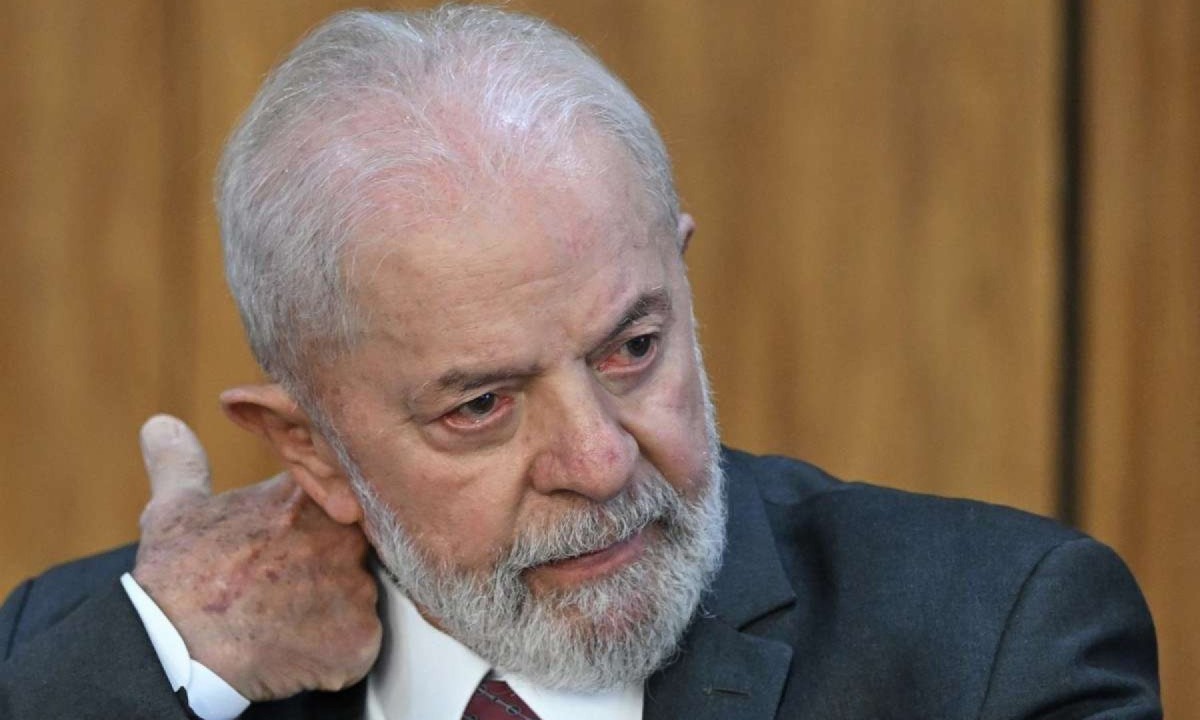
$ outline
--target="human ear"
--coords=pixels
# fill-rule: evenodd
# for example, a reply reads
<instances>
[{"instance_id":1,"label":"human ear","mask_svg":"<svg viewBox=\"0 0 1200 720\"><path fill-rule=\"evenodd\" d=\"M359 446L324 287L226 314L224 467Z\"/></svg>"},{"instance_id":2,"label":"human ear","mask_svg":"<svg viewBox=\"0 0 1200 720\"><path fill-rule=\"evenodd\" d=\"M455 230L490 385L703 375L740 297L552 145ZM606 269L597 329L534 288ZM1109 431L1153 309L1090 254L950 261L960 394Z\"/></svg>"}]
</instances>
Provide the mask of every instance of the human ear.
<instances>
[{"instance_id":1,"label":"human ear","mask_svg":"<svg viewBox=\"0 0 1200 720\"><path fill-rule=\"evenodd\" d=\"M357 523L362 517L361 506L331 446L297 402L279 384L268 384L240 386L222 392L220 399L225 414L236 424L266 439L274 448L294 480L334 521L344 524Z\"/></svg>"},{"instance_id":2,"label":"human ear","mask_svg":"<svg viewBox=\"0 0 1200 720\"><path fill-rule=\"evenodd\" d=\"M696 226L693 217L689 214L685 213L681 213L678 220L676 237L681 257L685 253L689 245Z\"/></svg>"}]
</instances>

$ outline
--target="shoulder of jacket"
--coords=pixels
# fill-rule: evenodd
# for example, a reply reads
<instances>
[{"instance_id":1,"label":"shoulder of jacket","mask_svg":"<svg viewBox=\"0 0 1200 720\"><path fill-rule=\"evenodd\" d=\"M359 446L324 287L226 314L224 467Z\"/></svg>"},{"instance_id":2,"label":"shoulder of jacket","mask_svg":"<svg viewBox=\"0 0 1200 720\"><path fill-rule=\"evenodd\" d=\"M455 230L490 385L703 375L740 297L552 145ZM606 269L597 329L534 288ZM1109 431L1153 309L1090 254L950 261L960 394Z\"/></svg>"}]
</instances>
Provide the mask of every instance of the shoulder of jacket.
<instances>
[{"instance_id":1,"label":"shoulder of jacket","mask_svg":"<svg viewBox=\"0 0 1200 720\"><path fill-rule=\"evenodd\" d=\"M0 647L7 657L20 643L56 624L90 597L109 588L121 574L132 569L137 545L126 545L103 553L75 560L52 567L42 574L23 583L10 594L0 612Z\"/></svg>"},{"instance_id":2,"label":"shoulder of jacket","mask_svg":"<svg viewBox=\"0 0 1200 720\"><path fill-rule=\"evenodd\" d=\"M941 497L880 486L864 482L846 482L806 462L780 456L762 456L726 449L723 456L728 482L754 483L777 532L786 535L800 533L837 542L846 551L879 552L886 556L908 553L925 556L934 551L944 557L984 555L1035 560L1052 547L1086 536L1051 519L1017 509L970 499Z\"/></svg>"}]
</instances>

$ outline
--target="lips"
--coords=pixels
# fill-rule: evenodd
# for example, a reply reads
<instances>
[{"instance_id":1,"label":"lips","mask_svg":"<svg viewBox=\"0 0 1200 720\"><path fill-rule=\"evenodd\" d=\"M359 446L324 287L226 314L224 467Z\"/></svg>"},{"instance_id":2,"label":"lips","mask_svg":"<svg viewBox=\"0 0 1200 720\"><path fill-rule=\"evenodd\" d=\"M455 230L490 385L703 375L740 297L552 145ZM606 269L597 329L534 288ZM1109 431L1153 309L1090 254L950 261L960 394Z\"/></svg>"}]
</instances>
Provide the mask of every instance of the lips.
<instances>
[{"instance_id":1,"label":"lips","mask_svg":"<svg viewBox=\"0 0 1200 720\"><path fill-rule=\"evenodd\" d=\"M539 566L539 570L569 584L573 584L595 578L610 573L635 561L640 557L645 547L645 539L648 529L643 528L631 536L599 550L568 558L549 562Z\"/></svg>"}]
</instances>

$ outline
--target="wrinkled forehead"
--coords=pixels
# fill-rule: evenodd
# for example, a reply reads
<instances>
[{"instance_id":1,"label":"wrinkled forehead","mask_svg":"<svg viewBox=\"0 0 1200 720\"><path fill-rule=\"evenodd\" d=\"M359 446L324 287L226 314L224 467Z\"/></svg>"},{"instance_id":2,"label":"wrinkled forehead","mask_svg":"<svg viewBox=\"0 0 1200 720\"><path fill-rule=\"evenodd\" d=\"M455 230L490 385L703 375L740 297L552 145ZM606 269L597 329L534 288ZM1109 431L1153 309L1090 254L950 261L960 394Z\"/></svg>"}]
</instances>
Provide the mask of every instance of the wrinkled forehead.
<instances>
[{"instance_id":1,"label":"wrinkled forehead","mask_svg":"<svg viewBox=\"0 0 1200 720\"><path fill-rule=\"evenodd\" d=\"M586 149L571 167L509 176L505 182L447 188L439 208L422 216L400 211L382 212L348 257L347 278L361 321L361 338L381 340L408 358L433 360L440 347L449 353L516 352L515 346L583 342L593 322L614 312L644 290L660 287L666 282L665 262L678 256L672 241L626 163L600 146Z\"/></svg>"}]
</instances>

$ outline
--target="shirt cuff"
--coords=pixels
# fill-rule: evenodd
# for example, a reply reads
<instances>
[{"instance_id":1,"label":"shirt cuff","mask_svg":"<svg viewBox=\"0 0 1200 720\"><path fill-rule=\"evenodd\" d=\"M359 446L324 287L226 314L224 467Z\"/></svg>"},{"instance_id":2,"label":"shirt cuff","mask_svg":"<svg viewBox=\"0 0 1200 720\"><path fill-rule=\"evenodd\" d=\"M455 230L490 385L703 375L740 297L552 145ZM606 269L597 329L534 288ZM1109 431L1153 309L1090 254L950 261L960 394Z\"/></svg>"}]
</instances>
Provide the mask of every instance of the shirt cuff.
<instances>
[{"instance_id":1,"label":"shirt cuff","mask_svg":"<svg viewBox=\"0 0 1200 720\"><path fill-rule=\"evenodd\" d=\"M181 635L155 602L140 586L128 572L121 576L121 582L143 624L173 690L185 688L191 712L203 720L234 720L249 707L250 702L218 675L199 662L191 659Z\"/></svg>"}]
</instances>

